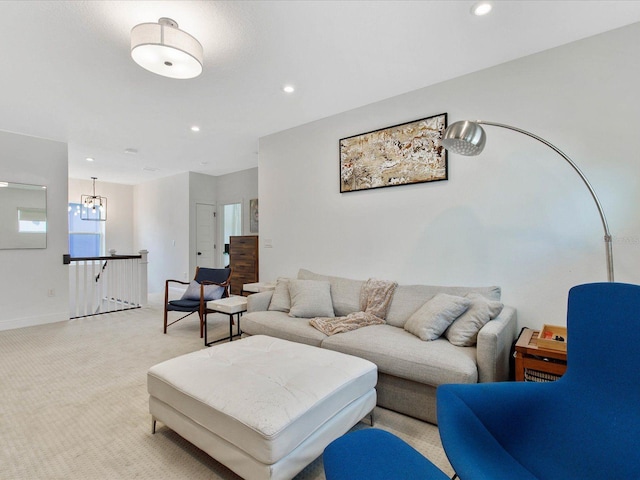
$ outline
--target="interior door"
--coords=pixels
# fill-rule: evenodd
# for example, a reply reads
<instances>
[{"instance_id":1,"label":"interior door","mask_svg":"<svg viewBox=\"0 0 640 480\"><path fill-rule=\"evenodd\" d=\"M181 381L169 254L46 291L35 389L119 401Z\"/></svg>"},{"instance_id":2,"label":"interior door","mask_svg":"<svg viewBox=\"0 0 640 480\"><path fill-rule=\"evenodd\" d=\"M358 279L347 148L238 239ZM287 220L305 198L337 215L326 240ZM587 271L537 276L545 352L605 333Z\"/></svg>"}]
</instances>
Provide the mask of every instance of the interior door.
<instances>
[{"instance_id":1,"label":"interior door","mask_svg":"<svg viewBox=\"0 0 640 480\"><path fill-rule=\"evenodd\" d=\"M215 205L205 204L196 204L196 265L200 267L215 268L215 253L216 249L215 240Z\"/></svg>"}]
</instances>

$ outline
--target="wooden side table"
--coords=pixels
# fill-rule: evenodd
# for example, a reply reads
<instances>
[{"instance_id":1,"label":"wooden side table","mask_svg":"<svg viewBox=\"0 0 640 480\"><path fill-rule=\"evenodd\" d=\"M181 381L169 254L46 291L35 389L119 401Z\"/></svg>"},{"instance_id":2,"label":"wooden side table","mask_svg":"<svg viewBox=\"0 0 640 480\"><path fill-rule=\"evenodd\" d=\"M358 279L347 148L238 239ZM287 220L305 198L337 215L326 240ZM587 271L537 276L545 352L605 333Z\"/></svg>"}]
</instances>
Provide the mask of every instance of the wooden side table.
<instances>
[{"instance_id":1,"label":"wooden side table","mask_svg":"<svg viewBox=\"0 0 640 480\"><path fill-rule=\"evenodd\" d=\"M537 339L539 331L526 328L521 332L515 347L515 377L516 381L529 381L540 382L553 381L559 378L565 373L567 366L567 356L566 352L542 348L537 345Z\"/></svg>"}]
</instances>

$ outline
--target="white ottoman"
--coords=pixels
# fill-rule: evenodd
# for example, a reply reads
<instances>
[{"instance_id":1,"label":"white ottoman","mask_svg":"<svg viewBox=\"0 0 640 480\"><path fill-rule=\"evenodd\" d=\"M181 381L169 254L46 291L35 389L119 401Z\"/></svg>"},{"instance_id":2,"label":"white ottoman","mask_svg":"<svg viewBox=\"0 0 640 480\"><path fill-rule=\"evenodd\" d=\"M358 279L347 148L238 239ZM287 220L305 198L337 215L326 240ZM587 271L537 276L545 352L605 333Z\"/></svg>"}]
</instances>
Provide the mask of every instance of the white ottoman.
<instances>
[{"instance_id":1,"label":"white ottoman","mask_svg":"<svg viewBox=\"0 0 640 480\"><path fill-rule=\"evenodd\" d=\"M244 339L184 355L153 366L148 373L149 406L155 432L155 420L160 421L245 479L290 479L321 454L329 443L343 434L374 409L376 402L377 367L369 361L337 352L265 336L252 336Z\"/></svg>"}]
</instances>

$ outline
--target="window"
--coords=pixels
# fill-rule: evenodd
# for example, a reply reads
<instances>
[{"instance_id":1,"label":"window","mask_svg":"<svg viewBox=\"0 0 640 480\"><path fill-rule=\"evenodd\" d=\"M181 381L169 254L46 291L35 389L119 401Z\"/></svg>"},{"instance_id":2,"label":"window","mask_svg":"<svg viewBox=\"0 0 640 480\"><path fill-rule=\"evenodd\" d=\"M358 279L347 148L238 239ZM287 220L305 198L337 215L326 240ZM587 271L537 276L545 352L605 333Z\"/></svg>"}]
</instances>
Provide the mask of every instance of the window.
<instances>
[{"instance_id":1,"label":"window","mask_svg":"<svg viewBox=\"0 0 640 480\"><path fill-rule=\"evenodd\" d=\"M18 231L22 233L46 233L46 209L28 208L18 207Z\"/></svg>"},{"instance_id":2,"label":"window","mask_svg":"<svg viewBox=\"0 0 640 480\"><path fill-rule=\"evenodd\" d=\"M69 203L68 211L69 237L69 252L72 257L95 257L104 255L104 244L105 222L99 221L89 221L81 219L81 211L82 205L78 203Z\"/></svg>"}]
</instances>

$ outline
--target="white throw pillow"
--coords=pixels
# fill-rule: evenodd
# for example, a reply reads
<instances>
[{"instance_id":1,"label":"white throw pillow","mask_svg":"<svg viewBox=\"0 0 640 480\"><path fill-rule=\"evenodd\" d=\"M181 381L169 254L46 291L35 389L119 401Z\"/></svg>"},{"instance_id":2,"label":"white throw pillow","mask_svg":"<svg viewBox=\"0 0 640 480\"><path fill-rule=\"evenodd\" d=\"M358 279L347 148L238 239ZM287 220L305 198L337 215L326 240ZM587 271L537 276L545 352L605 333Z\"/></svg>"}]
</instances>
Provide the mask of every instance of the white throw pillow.
<instances>
[{"instance_id":1,"label":"white throw pillow","mask_svg":"<svg viewBox=\"0 0 640 480\"><path fill-rule=\"evenodd\" d=\"M279 311L289 313L291 306L291 302L289 290L289 278L278 278L268 309L270 311Z\"/></svg>"},{"instance_id":2,"label":"white throw pillow","mask_svg":"<svg viewBox=\"0 0 640 480\"><path fill-rule=\"evenodd\" d=\"M222 298L224 291L224 287L216 285L204 285L204 300L207 301L216 300ZM180 300L200 300L200 284L194 280L192 280L189 285L187 289L182 296Z\"/></svg>"},{"instance_id":3,"label":"white throw pillow","mask_svg":"<svg viewBox=\"0 0 640 480\"><path fill-rule=\"evenodd\" d=\"M293 279L289 281L289 290L291 302L291 307L289 312L289 316L303 318L326 317L335 317L334 313L330 289L330 283L326 281L302 280L295 280Z\"/></svg>"},{"instance_id":4,"label":"white throw pillow","mask_svg":"<svg viewBox=\"0 0 640 480\"><path fill-rule=\"evenodd\" d=\"M471 300L462 297L439 293L429 300L424 305L411 315L404 326L405 330L417 336L422 340L427 341L431 341L439 338L449 325L467 310L471 304Z\"/></svg>"},{"instance_id":5,"label":"white throw pillow","mask_svg":"<svg viewBox=\"0 0 640 480\"><path fill-rule=\"evenodd\" d=\"M504 307L502 303L494 300L490 300L478 293L469 293L465 297L471 300L471 304L467 311L454 321L445 333L446 338L454 345L461 346L472 346L476 344L478 332L487 323L498 316Z\"/></svg>"}]
</instances>

